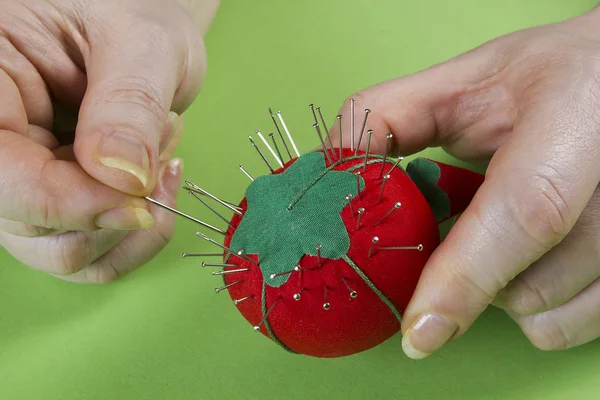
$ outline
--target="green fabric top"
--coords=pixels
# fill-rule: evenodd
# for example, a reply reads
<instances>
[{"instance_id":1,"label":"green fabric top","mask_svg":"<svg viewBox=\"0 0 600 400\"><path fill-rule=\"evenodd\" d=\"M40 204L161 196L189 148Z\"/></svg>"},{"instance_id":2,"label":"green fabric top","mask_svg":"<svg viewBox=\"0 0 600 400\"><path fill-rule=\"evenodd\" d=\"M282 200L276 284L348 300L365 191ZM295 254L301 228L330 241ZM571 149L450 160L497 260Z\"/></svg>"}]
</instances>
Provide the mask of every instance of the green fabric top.
<instances>
[{"instance_id":1,"label":"green fabric top","mask_svg":"<svg viewBox=\"0 0 600 400\"><path fill-rule=\"evenodd\" d=\"M429 160L423 158L419 158L410 162L406 168L406 172L419 189L427 201L432 210L437 221L441 221L450 216L451 207L448 195L438 186L438 182L441 176L441 171L439 166L435 163Z\"/></svg>"},{"instance_id":2,"label":"green fabric top","mask_svg":"<svg viewBox=\"0 0 600 400\"><path fill-rule=\"evenodd\" d=\"M304 400L308 399L349 400L506 400L596 400L600 391L600 342L569 351L550 353L534 350L514 323L498 310L490 307L463 338L445 348L435 357L419 362L406 359L402 354L399 335L371 351L343 359L323 360L289 354L253 330L238 312L226 292L216 296L213 289L222 285L222 280L200 266L202 259L180 259L181 252L212 252L220 250L195 236L198 226L180 218L173 243L150 264L114 285L96 287L68 284L21 266L0 250L0 399L5 400ZM184 176L227 201L239 201L251 182L236 168L241 162L255 178L269 171L246 139L257 128L273 130L266 106L280 109L300 151L304 153L319 146L308 104L322 105L325 118L332 122L345 96L377 82L414 72L472 48L503 33L576 15L598 3L594 0L505 0L501 1L445 0L417 0L372 2L361 0L322 0L288 1L265 0L261 1L225 1L207 41L209 61L206 82L196 103L186 116L186 133L178 153L186 162ZM182 189L178 207L223 229L224 224ZM418 155L464 166L434 148Z\"/></svg>"},{"instance_id":3,"label":"green fabric top","mask_svg":"<svg viewBox=\"0 0 600 400\"><path fill-rule=\"evenodd\" d=\"M324 153L314 152L302 156L281 174L260 176L251 183L246 193L248 209L232 239L231 248L235 250L243 249L246 254L258 254L264 281L271 286L282 286L289 278L289 274L270 278L271 274L278 274L292 270L304 255L317 255L317 245L322 246L321 257L340 260L347 252L350 245L350 239L340 213L348 204L346 195L356 196L358 187L355 176L349 172L326 169Z\"/></svg>"}]
</instances>

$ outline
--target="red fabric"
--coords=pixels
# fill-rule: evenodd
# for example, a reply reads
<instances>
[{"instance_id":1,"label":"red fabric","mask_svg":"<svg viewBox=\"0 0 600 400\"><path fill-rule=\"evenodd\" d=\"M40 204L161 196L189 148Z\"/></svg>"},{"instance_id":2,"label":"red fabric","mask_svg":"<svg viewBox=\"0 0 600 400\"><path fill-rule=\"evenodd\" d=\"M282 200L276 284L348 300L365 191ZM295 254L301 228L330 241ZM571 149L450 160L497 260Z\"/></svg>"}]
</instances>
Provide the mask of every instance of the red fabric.
<instances>
[{"instance_id":1,"label":"red fabric","mask_svg":"<svg viewBox=\"0 0 600 400\"><path fill-rule=\"evenodd\" d=\"M278 298L280 299L268 316L272 331L283 344L295 352L318 357L339 357L357 353L376 346L398 332L400 325L390 309L344 260L322 259L322 268L318 268L317 257L304 256L300 263L303 271L292 273L287 283L278 288L267 286L267 311ZM436 221L426 201L412 181L399 168L394 171L387 183L381 203L376 205L381 186L380 172L381 164L367 166L367 173L360 175L365 179L366 187L358 199L353 200L354 212L361 206L366 210L361 220L361 229L356 231L356 220L348 205L341 213L351 239L348 255L372 282L395 306L399 312L403 312L413 293L424 265L439 242L439 234ZM243 278L244 282L230 287L229 292L233 300L251 295L254 297L237 305L239 311L254 327L262 318L262 274L258 267L238 257L231 257L230 263L250 268L250 272L225 275L226 284ZM375 250L371 258L367 257L373 235L380 238L375 248L385 246L414 246L422 244L425 249L421 252L414 250ZM378 226L373 225L399 201L403 204ZM335 170L345 170L354 165L361 164L361 159L339 165ZM346 279L347 284L359 294L352 300L342 277ZM327 286L327 300L332 307L327 311L323 309L325 286ZM230 228L224 245L229 245L234 229ZM236 228L242 218L236 215L231 224ZM297 301L292 297L302 289L301 300ZM352 155L351 150L344 150L344 158ZM264 323L260 331L268 337ZM246 200L239 205L245 210Z\"/></svg>"},{"instance_id":2,"label":"red fabric","mask_svg":"<svg viewBox=\"0 0 600 400\"><path fill-rule=\"evenodd\" d=\"M433 160L429 160L440 166L440 178L438 181L438 185L448 196L450 200L450 216L447 218L452 218L466 209L477 191L484 182L484 175L479 174L456 166L445 164Z\"/></svg>"}]
</instances>

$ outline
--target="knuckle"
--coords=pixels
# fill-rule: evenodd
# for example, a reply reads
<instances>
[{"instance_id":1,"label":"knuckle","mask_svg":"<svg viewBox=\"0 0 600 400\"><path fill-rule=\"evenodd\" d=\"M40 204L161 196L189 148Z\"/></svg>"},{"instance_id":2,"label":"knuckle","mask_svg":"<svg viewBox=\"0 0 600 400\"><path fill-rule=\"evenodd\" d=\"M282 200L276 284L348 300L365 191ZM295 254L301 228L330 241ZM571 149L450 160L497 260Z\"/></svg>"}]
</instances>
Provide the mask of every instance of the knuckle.
<instances>
[{"instance_id":1,"label":"knuckle","mask_svg":"<svg viewBox=\"0 0 600 400\"><path fill-rule=\"evenodd\" d=\"M114 282L118 280L121 276L119 269L109 260L107 260L96 268L90 269L85 269L85 276L87 281L93 284L106 285Z\"/></svg>"},{"instance_id":2,"label":"knuckle","mask_svg":"<svg viewBox=\"0 0 600 400\"><path fill-rule=\"evenodd\" d=\"M537 348L544 351L562 350L571 347L571 339L565 329L560 323L548 320L546 316L534 316L525 326L523 330L529 341Z\"/></svg>"},{"instance_id":3,"label":"knuckle","mask_svg":"<svg viewBox=\"0 0 600 400\"><path fill-rule=\"evenodd\" d=\"M144 112L138 118L142 118L149 119L149 121L138 121L143 124L147 122L154 123L162 121L164 118L165 111L158 88L159 84L148 77L133 75L126 75L103 82L103 92L102 101L103 103L133 106L142 110Z\"/></svg>"},{"instance_id":4,"label":"knuckle","mask_svg":"<svg viewBox=\"0 0 600 400\"><path fill-rule=\"evenodd\" d=\"M565 237L569 231L572 225L569 208L561 189L548 176L537 173L530 177L524 188L520 193L518 200L514 200L509 206L514 220L521 231L535 243L541 249L548 250Z\"/></svg>"},{"instance_id":5,"label":"knuckle","mask_svg":"<svg viewBox=\"0 0 600 400\"><path fill-rule=\"evenodd\" d=\"M90 255L90 244L88 236L83 232L71 232L58 236L54 244L57 248L50 260L54 272L59 275L71 275L83 269L89 263Z\"/></svg>"},{"instance_id":6,"label":"knuckle","mask_svg":"<svg viewBox=\"0 0 600 400\"><path fill-rule=\"evenodd\" d=\"M553 306L554 288L543 285L537 282L531 282L525 278L517 278L516 284L510 288L511 293L506 300L506 306L509 310L522 315L531 315L549 310Z\"/></svg>"}]
</instances>

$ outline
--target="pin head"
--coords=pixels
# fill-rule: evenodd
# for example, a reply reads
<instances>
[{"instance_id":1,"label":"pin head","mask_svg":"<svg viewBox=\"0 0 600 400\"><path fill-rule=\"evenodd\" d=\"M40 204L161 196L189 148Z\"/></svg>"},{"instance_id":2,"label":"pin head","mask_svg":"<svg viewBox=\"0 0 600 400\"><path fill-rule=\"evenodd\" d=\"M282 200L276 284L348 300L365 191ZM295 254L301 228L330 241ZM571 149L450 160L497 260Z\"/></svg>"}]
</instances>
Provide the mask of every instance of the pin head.
<instances>
[{"instance_id":1,"label":"pin head","mask_svg":"<svg viewBox=\"0 0 600 400\"><path fill-rule=\"evenodd\" d=\"M297 293L293 295L293 299L297 301L299 301L301 298L301 294L299 293Z\"/></svg>"},{"instance_id":2,"label":"pin head","mask_svg":"<svg viewBox=\"0 0 600 400\"><path fill-rule=\"evenodd\" d=\"M331 306L330 307L330 303L324 303L323 305L323 309L327 311L330 310Z\"/></svg>"},{"instance_id":3,"label":"pin head","mask_svg":"<svg viewBox=\"0 0 600 400\"><path fill-rule=\"evenodd\" d=\"M351 291L350 293L350 297L353 299L355 299L357 296L357 292L355 291Z\"/></svg>"},{"instance_id":4,"label":"pin head","mask_svg":"<svg viewBox=\"0 0 600 400\"><path fill-rule=\"evenodd\" d=\"M396 202L394 206L394 208L398 209L399 208L401 207L401 203L400 202Z\"/></svg>"}]
</instances>

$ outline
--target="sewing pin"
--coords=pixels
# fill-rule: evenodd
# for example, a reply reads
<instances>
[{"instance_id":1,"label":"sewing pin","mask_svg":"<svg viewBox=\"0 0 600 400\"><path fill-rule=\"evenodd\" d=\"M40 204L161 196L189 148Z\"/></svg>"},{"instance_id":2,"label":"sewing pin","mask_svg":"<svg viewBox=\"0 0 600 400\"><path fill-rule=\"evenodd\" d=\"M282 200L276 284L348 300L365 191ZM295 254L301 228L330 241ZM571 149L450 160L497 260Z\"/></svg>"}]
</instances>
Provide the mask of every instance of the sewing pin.
<instances>
[{"instance_id":1,"label":"sewing pin","mask_svg":"<svg viewBox=\"0 0 600 400\"><path fill-rule=\"evenodd\" d=\"M367 168L367 164L370 147L371 138L373 133L373 130L370 130L366 133L368 134L366 151L365 155L364 168L363 172L366 173Z\"/></svg>"},{"instance_id":2,"label":"sewing pin","mask_svg":"<svg viewBox=\"0 0 600 400\"><path fill-rule=\"evenodd\" d=\"M378 226L385 218L389 216L392 212L401 207L401 203L399 202L397 202L392 209L387 212L375 225L376 226Z\"/></svg>"},{"instance_id":3,"label":"sewing pin","mask_svg":"<svg viewBox=\"0 0 600 400\"><path fill-rule=\"evenodd\" d=\"M337 117L338 123L339 144L339 161L341 164L342 160L343 143L342 126L342 115L338 115Z\"/></svg>"},{"instance_id":4,"label":"sewing pin","mask_svg":"<svg viewBox=\"0 0 600 400\"><path fill-rule=\"evenodd\" d=\"M318 124L318 122L315 110L314 104L309 104L309 108L311 109L313 117L314 117L314 122L317 126Z\"/></svg>"},{"instance_id":5,"label":"sewing pin","mask_svg":"<svg viewBox=\"0 0 600 400\"><path fill-rule=\"evenodd\" d=\"M254 326L254 330L257 331L259 331L262 324L264 323L275 306L281 298L282 297L278 297L267 311L264 316L258 324L259 325Z\"/></svg>"},{"instance_id":6,"label":"sewing pin","mask_svg":"<svg viewBox=\"0 0 600 400\"><path fill-rule=\"evenodd\" d=\"M389 173L388 175L383 176L383 181L382 181L380 194L378 199L377 204L378 204L381 202L384 191L385 186L387 182L390 177Z\"/></svg>"},{"instance_id":7,"label":"sewing pin","mask_svg":"<svg viewBox=\"0 0 600 400\"><path fill-rule=\"evenodd\" d=\"M316 109L319 115L322 125L325 130L327 139L329 141L329 145L331 148L333 153L334 151L334 147L328 130L327 125L325 121L320 107L317 107Z\"/></svg>"},{"instance_id":8,"label":"sewing pin","mask_svg":"<svg viewBox=\"0 0 600 400\"><path fill-rule=\"evenodd\" d=\"M248 138L253 146L259 154L271 172L271 173L275 173L273 169L264 155L258 147L250 135Z\"/></svg>"},{"instance_id":9,"label":"sewing pin","mask_svg":"<svg viewBox=\"0 0 600 400\"><path fill-rule=\"evenodd\" d=\"M295 152L297 155L297 157L301 157L300 156L299 152L287 127L287 126L284 121L280 111L277 111L277 115L289 139L293 147Z\"/></svg>"},{"instance_id":10,"label":"sewing pin","mask_svg":"<svg viewBox=\"0 0 600 400\"><path fill-rule=\"evenodd\" d=\"M268 106L268 111L279 135L282 141L290 159L291 161L292 157L292 156L289 150L286 142L278 125L276 121L271 108L269 107Z\"/></svg>"},{"instance_id":11,"label":"sewing pin","mask_svg":"<svg viewBox=\"0 0 600 400\"><path fill-rule=\"evenodd\" d=\"M348 194L347 196L346 194L346 200L347 200L351 211L351 215L354 216L355 214L354 209L352 203L352 198L353 198L352 194Z\"/></svg>"},{"instance_id":12,"label":"sewing pin","mask_svg":"<svg viewBox=\"0 0 600 400\"><path fill-rule=\"evenodd\" d=\"M347 282L346 278L344 277L341 278L346 286L350 293L350 298L355 299L357 296L357 292L351 288Z\"/></svg>"},{"instance_id":13,"label":"sewing pin","mask_svg":"<svg viewBox=\"0 0 600 400\"><path fill-rule=\"evenodd\" d=\"M182 258L193 257L223 257L223 253L182 253Z\"/></svg>"},{"instance_id":14,"label":"sewing pin","mask_svg":"<svg viewBox=\"0 0 600 400\"><path fill-rule=\"evenodd\" d=\"M287 275L291 274L291 273L300 271L301 267L297 265L292 270L276 274L272 274L270 275L270 279L275 279L275 278L280 276Z\"/></svg>"},{"instance_id":15,"label":"sewing pin","mask_svg":"<svg viewBox=\"0 0 600 400\"><path fill-rule=\"evenodd\" d=\"M378 237L373 237L372 240L370 248L368 254L368 258L370 258L373 253L374 248L376 243L378 243L379 239Z\"/></svg>"},{"instance_id":16,"label":"sewing pin","mask_svg":"<svg viewBox=\"0 0 600 400\"><path fill-rule=\"evenodd\" d=\"M366 125L368 117L371 111L370 109L365 109L365 117L363 121L363 123L356 147L355 152L355 157L358 153L358 149L359 150L362 139Z\"/></svg>"},{"instance_id":17,"label":"sewing pin","mask_svg":"<svg viewBox=\"0 0 600 400\"><path fill-rule=\"evenodd\" d=\"M421 245L415 246L411 246L391 247L382 247L379 249L384 250L412 250L423 251L423 245L419 244Z\"/></svg>"},{"instance_id":18,"label":"sewing pin","mask_svg":"<svg viewBox=\"0 0 600 400\"><path fill-rule=\"evenodd\" d=\"M330 310L331 307L329 302L327 300L327 294L328 296L327 290L327 286L324 286L324 300L323 309L327 311Z\"/></svg>"},{"instance_id":19,"label":"sewing pin","mask_svg":"<svg viewBox=\"0 0 600 400\"><path fill-rule=\"evenodd\" d=\"M383 159L380 173L379 178L382 178L385 166L386 161L390 150L391 144L391 140L393 136L390 132L386 136L386 146Z\"/></svg>"},{"instance_id":20,"label":"sewing pin","mask_svg":"<svg viewBox=\"0 0 600 400\"><path fill-rule=\"evenodd\" d=\"M240 208L232 204L233 203L226 202L220 199L201 188L190 181L186 180L185 183L189 186L193 188L198 193L208 197L229 209L238 215L243 216ZM191 189L186 188L187 191Z\"/></svg>"},{"instance_id":21,"label":"sewing pin","mask_svg":"<svg viewBox=\"0 0 600 400\"><path fill-rule=\"evenodd\" d=\"M316 247L317 252L318 264L319 268L323 267L322 266L321 259L321 253L322 245L318 244Z\"/></svg>"},{"instance_id":22,"label":"sewing pin","mask_svg":"<svg viewBox=\"0 0 600 400\"><path fill-rule=\"evenodd\" d=\"M233 228L233 227L227 219L222 216L222 215L209 205L200 198L199 195L192 191L188 190L188 193L192 195L193 196L211 211L228 225Z\"/></svg>"},{"instance_id":23,"label":"sewing pin","mask_svg":"<svg viewBox=\"0 0 600 400\"><path fill-rule=\"evenodd\" d=\"M238 168L252 181L254 181L254 179L246 170L243 165L244 164L240 164Z\"/></svg>"},{"instance_id":24,"label":"sewing pin","mask_svg":"<svg viewBox=\"0 0 600 400\"><path fill-rule=\"evenodd\" d=\"M258 263L257 263L251 258L243 254L243 250L239 250L238 252L235 252L231 249L221 244L200 232L197 232L196 235L201 238L208 241L213 244L223 249L231 254L235 254L239 257L243 258L257 266L258 266Z\"/></svg>"},{"instance_id":25,"label":"sewing pin","mask_svg":"<svg viewBox=\"0 0 600 400\"><path fill-rule=\"evenodd\" d=\"M404 159L403 157L399 157L395 163L389 171L388 174L389 176L393 171L400 163Z\"/></svg>"},{"instance_id":26,"label":"sewing pin","mask_svg":"<svg viewBox=\"0 0 600 400\"><path fill-rule=\"evenodd\" d=\"M297 301L299 301L301 298L301 293L305 291L305 288L302 288L299 292L293 295L293 299Z\"/></svg>"},{"instance_id":27,"label":"sewing pin","mask_svg":"<svg viewBox=\"0 0 600 400\"><path fill-rule=\"evenodd\" d=\"M276 141L276 139L274 133L269 133L269 137L270 137L273 143L273 145L279 157L279 159L283 161L284 160Z\"/></svg>"},{"instance_id":28,"label":"sewing pin","mask_svg":"<svg viewBox=\"0 0 600 400\"><path fill-rule=\"evenodd\" d=\"M333 163L332 162L331 159L329 155L329 151L325 144L318 124L313 124L313 128L315 128L319 137L321 143L323 148L323 150L329 164Z\"/></svg>"},{"instance_id":29,"label":"sewing pin","mask_svg":"<svg viewBox=\"0 0 600 400\"><path fill-rule=\"evenodd\" d=\"M350 110L351 118L350 122L351 136L351 142L350 147L351 151L354 151L355 139L355 117L354 113L355 107L355 99L351 97L350 102Z\"/></svg>"},{"instance_id":30,"label":"sewing pin","mask_svg":"<svg viewBox=\"0 0 600 400\"><path fill-rule=\"evenodd\" d=\"M251 270L249 268L245 268L243 269L230 270L218 271L212 272L212 275L218 276L221 275L225 275L234 273L238 273L247 271Z\"/></svg>"},{"instance_id":31,"label":"sewing pin","mask_svg":"<svg viewBox=\"0 0 600 400\"><path fill-rule=\"evenodd\" d=\"M360 200L361 187L360 180L361 173L360 171L356 171L355 174L357 182L357 196Z\"/></svg>"},{"instance_id":32,"label":"sewing pin","mask_svg":"<svg viewBox=\"0 0 600 400\"><path fill-rule=\"evenodd\" d=\"M264 137L260 131L261 130L256 130L256 132L264 144L280 166L281 167L283 167L282 159L281 161L279 158L273 149Z\"/></svg>"},{"instance_id":33,"label":"sewing pin","mask_svg":"<svg viewBox=\"0 0 600 400\"><path fill-rule=\"evenodd\" d=\"M361 218L362 216L365 211L365 209L363 208L359 208L357 211L357 221L356 228L357 232L360 228L360 226Z\"/></svg>"},{"instance_id":34,"label":"sewing pin","mask_svg":"<svg viewBox=\"0 0 600 400\"><path fill-rule=\"evenodd\" d=\"M145 197L146 200L169 211L186 218L203 226L214 231L223 235L227 235L227 233L215 227L197 219L179 211L175 209L157 201L149 197Z\"/></svg>"},{"instance_id":35,"label":"sewing pin","mask_svg":"<svg viewBox=\"0 0 600 400\"><path fill-rule=\"evenodd\" d=\"M224 263L218 264L212 264L204 262L202 262L202 267L217 267L221 268L232 267L236 267L239 265L231 264L222 264Z\"/></svg>"},{"instance_id":36,"label":"sewing pin","mask_svg":"<svg viewBox=\"0 0 600 400\"><path fill-rule=\"evenodd\" d=\"M215 291L217 294L224 290L229 288L244 281L244 279L239 279L241 280L236 281L219 288L215 288Z\"/></svg>"},{"instance_id":37,"label":"sewing pin","mask_svg":"<svg viewBox=\"0 0 600 400\"><path fill-rule=\"evenodd\" d=\"M242 302L249 299L253 298L253 295L251 295L238 299L234 300L234 305L237 305Z\"/></svg>"}]
</instances>

